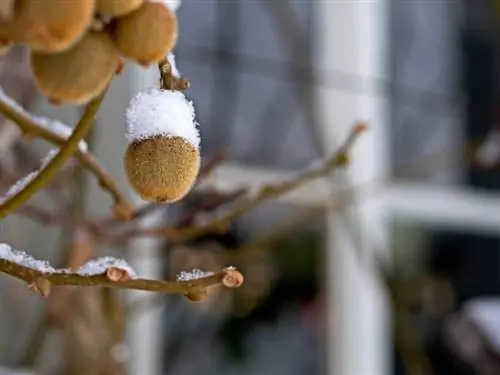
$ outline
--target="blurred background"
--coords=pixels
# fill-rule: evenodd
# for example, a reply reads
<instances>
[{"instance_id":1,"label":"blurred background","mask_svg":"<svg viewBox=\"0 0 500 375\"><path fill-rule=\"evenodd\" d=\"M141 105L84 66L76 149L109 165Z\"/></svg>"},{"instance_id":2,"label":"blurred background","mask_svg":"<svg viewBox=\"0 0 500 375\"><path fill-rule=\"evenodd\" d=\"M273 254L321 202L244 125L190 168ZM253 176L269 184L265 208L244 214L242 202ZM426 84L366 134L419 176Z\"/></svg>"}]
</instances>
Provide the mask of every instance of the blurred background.
<instances>
[{"instance_id":1,"label":"blurred background","mask_svg":"<svg viewBox=\"0 0 500 375\"><path fill-rule=\"evenodd\" d=\"M100 242L77 226L52 219L60 213L75 218L107 218L111 201L94 180L70 164L55 182L28 203L51 216L28 215L29 209L2 221L0 239L39 257L57 263L92 254L118 254L125 257L145 277L172 279L179 271L196 268L218 271L230 259L245 275L245 285L236 291L214 291L204 304L192 304L182 297L63 288L47 300L28 292L25 285L6 276L0 279L0 375L22 374L99 375L139 374L144 375L239 374L437 375L500 374L500 194L500 30L500 0L426 0L294 1L184 0L177 12L181 31L175 52L178 70L192 82L187 94L195 103L202 139L202 157L208 162L223 151L226 157L183 202L157 209L136 223L139 229L172 223L194 224L227 209L233 197L294 176L301 170L335 151L357 121L365 121L369 129L354 146L349 170L331 174L255 209L235 222L227 233L203 236L187 243L171 243L160 237L137 236L122 242ZM128 190L121 160L126 146L123 112L131 96L138 90L158 84L158 70L128 66L111 87L88 141L92 150L123 190ZM81 111L69 106L53 106L32 87L26 52L18 46L0 59L0 83L5 91L36 114L75 124ZM14 124L4 120L0 129L0 182L5 190L18 178L37 168L48 147L42 142L25 140ZM127 196L138 206L142 204L130 190Z\"/></svg>"}]
</instances>

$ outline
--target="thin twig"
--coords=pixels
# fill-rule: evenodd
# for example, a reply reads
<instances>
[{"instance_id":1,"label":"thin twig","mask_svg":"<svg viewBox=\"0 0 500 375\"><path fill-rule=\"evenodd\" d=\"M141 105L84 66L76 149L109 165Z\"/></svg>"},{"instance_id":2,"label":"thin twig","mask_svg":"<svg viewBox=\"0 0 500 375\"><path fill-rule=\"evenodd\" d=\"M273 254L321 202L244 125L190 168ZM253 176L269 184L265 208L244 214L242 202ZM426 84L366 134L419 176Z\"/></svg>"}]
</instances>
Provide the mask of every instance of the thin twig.
<instances>
[{"instance_id":1,"label":"thin twig","mask_svg":"<svg viewBox=\"0 0 500 375\"><path fill-rule=\"evenodd\" d=\"M174 75L172 71L172 67L168 59L169 58L164 58L158 63L158 67L160 72L160 88L166 90L184 91L190 87L190 81L182 77L178 77Z\"/></svg>"},{"instance_id":2,"label":"thin twig","mask_svg":"<svg viewBox=\"0 0 500 375\"><path fill-rule=\"evenodd\" d=\"M125 197L120 191L117 185L112 178L91 154L83 151L78 148L75 153L75 158L88 170L94 174L99 181L100 186L109 192L114 201L116 210L119 215L126 217L131 211L130 205ZM64 145L67 140L65 137L61 136L54 132L41 126L8 102L4 100L0 99L0 113L13 122L17 124L26 135L39 137L55 145L60 146Z\"/></svg>"},{"instance_id":3,"label":"thin twig","mask_svg":"<svg viewBox=\"0 0 500 375\"><path fill-rule=\"evenodd\" d=\"M338 150L335 154L328 158L316 168L310 168L305 172L296 178L275 184L265 185L251 198L246 199L239 203L236 203L234 208L227 213L210 221L203 225L184 228L168 227L162 227L146 228L140 231L136 229L121 235L117 239L117 241L127 241L130 237L143 236L161 236L166 237L173 241L185 241L199 236L204 234L222 232L226 231L230 224L239 217L260 205L260 204L290 192L320 177L327 175L337 168L343 167L348 164L348 153L351 148L360 135L367 127L363 124L357 124L352 130L344 144Z\"/></svg>"},{"instance_id":4,"label":"thin twig","mask_svg":"<svg viewBox=\"0 0 500 375\"><path fill-rule=\"evenodd\" d=\"M31 197L55 176L57 172L64 164L75 152L78 148L80 142L91 128L93 123L94 118L98 111L105 95L105 91L96 99L90 102L76 127L66 143L62 146L58 152L43 169L16 194L9 198L0 205L0 219L4 218L10 213L19 207Z\"/></svg>"},{"instance_id":5,"label":"thin twig","mask_svg":"<svg viewBox=\"0 0 500 375\"><path fill-rule=\"evenodd\" d=\"M168 281L137 278L130 278L125 275L124 279L118 279L110 276L109 271L115 272L114 269L109 269L102 274L96 275L82 275L77 273L65 272L42 272L32 268L13 262L4 259L0 259L0 271L26 282L35 290L46 296L50 291L51 286L63 286L98 287L106 287L157 292L176 294L186 294L204 289L211 286L220 284L229 287L238 287L242 284L231 286L235 271L239 275L238 271L231 267L210 276L187 281Z\"/></svg>"},{"instance_id":6,"label":"thin twig","mask_svg":"<svg viewBox=\"0 0 500 375\"><path fill-rule=\"evenodd\" d=\"M237 249L226 251L223 260L229 264L237 264L247 257L261 251L271 250L274 246L282 241L290 235L295 232L306 224L324 215L326 211L326 207L319 207L297 216L297 217L274 229L269 233L265 234L257 239L246 244ZM144 297L130 303L126 306L127 312L132 319L147 311L157 306L164 301L161 295L153 295Z\"/></svg>"}]
</instances>

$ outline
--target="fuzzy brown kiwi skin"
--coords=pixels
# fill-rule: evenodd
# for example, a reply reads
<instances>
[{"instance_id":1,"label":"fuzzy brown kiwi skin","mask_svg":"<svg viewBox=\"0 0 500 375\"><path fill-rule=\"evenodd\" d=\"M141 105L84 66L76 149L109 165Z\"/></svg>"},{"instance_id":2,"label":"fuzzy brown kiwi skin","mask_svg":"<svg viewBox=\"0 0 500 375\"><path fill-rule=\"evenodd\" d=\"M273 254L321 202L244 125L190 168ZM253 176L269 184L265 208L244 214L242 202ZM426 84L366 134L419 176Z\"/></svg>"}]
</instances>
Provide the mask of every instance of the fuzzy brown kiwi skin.
<instances>
[{"instance_id":1,"label":"fuzzy brown kiwi skin","mask_svg":"<svg viewBox=\"0 0 500 375\"><path fill-rule=\"evenodd\" d=\"M92 23L95 7L95 0L16 0L13 19L9 24L9 32L12 38L16 42L25 43L33 50L39 52L60 52L68 49L81 39Z\"/></svg>"},{"instance_id":2,"label":"fuzzy brown kiwi skin","mask_svg":"<svg viewBox=\"0 0 500 375\"><path fill-rule=\"evenodd\" d=\"M52 103L70 103L79 105L87 103L99 95L105 88L120 66L121 62L119 55L110 38L105 32L90 31L78 43L68 50L58 54L50 53L31 52L31 68L35 83L39 90L50 98Z\"/></svg>"},{"instance_id":3,"label":"fuzzy brown kiwi skin","mask_svg":"<svg viewBox=\"0 0 500 375\"><path fill-rule=\"evenodd\" d=\"M198 149L181 137L174 137L158 136L153 138L136 141L128 145L125 153L124 162L126 174L132 187L143 200L158 203L171 203L181 200L191 191L197 178L200 167L200 155Z\"/></svg>"},{"instance_id":4,"label":"fuzzy brown kiwi skin","mask_svg":"<svg viewBox=\"0 0 500 375\"><path fill-rule=\"evenodd\" d=\"M144 0L96 0L96 12L102 16L111 17L120 17L125 15L139 8L143 4Z\"/></svg>"},{"instance_id":5,"label":"fuzzy brown kiwi skin","mask_svg":"<svg viewBox=\"0 0 500 375\"><path fill-rule=\"evenodd\" d=\"M178 31L178 22L175 13L170 10L167 6L161 3L154 3L146 2L138 9L122 17L115 19L110 26L110 31L117 47L124 56L133 61L145 66L161 61L174 47L177 41Z\"/></svg>"}]
</instances>

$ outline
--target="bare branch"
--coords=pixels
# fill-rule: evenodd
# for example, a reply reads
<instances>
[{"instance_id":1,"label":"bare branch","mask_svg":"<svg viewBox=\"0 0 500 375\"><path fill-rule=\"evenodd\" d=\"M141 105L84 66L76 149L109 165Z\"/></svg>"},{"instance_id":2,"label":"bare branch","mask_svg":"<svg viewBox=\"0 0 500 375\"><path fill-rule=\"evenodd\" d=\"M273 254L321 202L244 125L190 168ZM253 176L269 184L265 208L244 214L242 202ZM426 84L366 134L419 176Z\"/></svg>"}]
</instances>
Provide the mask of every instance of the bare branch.
<instances>
[{"instance_id":1,"label":"bare branch","mask_svg":"<svg viewBox=\"0 0 500 375\"><path fill-rule=\"evenodd\" d=\"M233 268L229 267L215 274L209 276L183 281L169 281L135 278L131 278L123 269L115 267L108 268L104 273L96 275L85 275L78 273L60 271L52 272L42 272L36 269L29 267L4 259L0 259L0 271L7 274L24 281L35 289L40 285L47 289L47 285L58 286L68 285L79 286L110 287L124 289L129 289L186 295L193 292L199 291L211 286L220 284L230 288L239 287L242 282L242 277L240 273ZM239 280L241 278L241 282L234 282Z\"/></svg>"},{"instance_id":2,"label":"bare branch","mask_svg":"<svg viewBox=\"0 0 500 375\"><path fill-rule=\"evenodd\" d=\"M130 205L125 197L120 191L117 185L112 178L97 161L91 154L80 149L77 149L74 156L84 167L94 174L99 181L101 187L110 193L115 203L115 214L121 218L127 218L130 214L131 210ZM0 97L0 113L20 127L23 132L31 137L35 136L43 139L55 145L61 146L65 144L67 139L38 124L30 118L24 114L21 110Z\"/></svg>"},{"instance_id":3,"label":"bare branch","mask_svg":"<svg viewBox=\"0 0 500 375\"><path fill-rule=\"evenodd\" d=\"M80 143L92 126L93 120L99 109L106 92L104 92L97 98L89 103L79 122L75 128L70 138L64 144L52 160L22 189L16 194L9 198L0 205L0 218L4 218L10 213L19 207L54 177L56 173L64 164L76 151Z\"/></svg>"}]
</instances>

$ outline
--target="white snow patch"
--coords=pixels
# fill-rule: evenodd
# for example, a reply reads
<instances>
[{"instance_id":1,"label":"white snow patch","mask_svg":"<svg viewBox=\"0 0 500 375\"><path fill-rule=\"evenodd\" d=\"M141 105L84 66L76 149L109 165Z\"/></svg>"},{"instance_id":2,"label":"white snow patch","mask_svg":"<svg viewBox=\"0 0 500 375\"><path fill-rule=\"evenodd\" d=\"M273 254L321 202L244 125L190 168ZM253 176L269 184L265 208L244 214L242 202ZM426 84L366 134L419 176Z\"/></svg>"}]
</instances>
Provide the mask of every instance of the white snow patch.
<instances>
[{"instance_id":1,"label":"white snow patch","mask_svg":"<svg viewBox=\"0 0 500 375\"><path fill-rule=\"evenodd\" d=\"M177 276L177 281L189 281L196 280L208 277L214 275L214 273L213 272L203 271L199 269L193 269L190 271L184 271L180 272Z\"/></svg>"},{"instance_id":2,"label":"white snow patch","mask_svg":"<svg viewBox=\"0 0 500 375\"><path fill-rule=\"evenodd\" d=\"M51 149L47 155L42 159L41 165L39 169L30 173L19 180L15 184L11 186L8 190L0 199L0 204L4 203L7 200L18 193L26 187L47 165L55 156L58 153L59 149Z\"/></svg>"},{"instance_id":3,"label":"white snow patch","mask_svg":"<svg viewBox=\"0 0 500 375\"><path fill-rule=\"evenodd\" d=\"M175 56L172 52L167 55L167 59L171 67L171 72L174 77L179 78L181 77L180 73L177 67L176 62Z\"/></svg>"},{"instance_id":4,"label":"white snow patch","mask_svg":"<svg viewBox=\"0 0 500 375\"><path fill-rule=\"evenodd\" d=\"M158 3L162 3L169 8L174 12L176 12L180 6L182 2L181 0L145 0L148 2Z\"/></svg>"},{"instance_id":5,"label":"white snow patch","mask_svg":"<svg viewBox=\"0 0 500 375\"><path fill-rule=\"evenodd\" d=\"M12 98L6 94L2 87L0 85L0 100L6 103L10 107L16 111L23 116L28 118L42 128L55 134L63 138L67 139L72 135L73 129L67 125L57 120L54 120L39 116L34 115L25 110L21 105ZM83 140L79 142L79 147L81 152L88 152L88 144Z\"/></svg>"},{"instance_id":6,"label":"white snow patch","mask_svg":"<svg viewBox=\"0 0 500 375\"><path fill-rule=\"evenodd\" d=\"M0 259L12 262L22 266L30 268L43 273L52 273L57 271L46 261L38 260L24 252L15 249L11 246L2 242L0 245Z\"/></svg>"},{"instance_id":7,"label":"white snow patch","mask_svg":"<svg viewBox=\"0 0 500 375\"><path fill-rule=\"evenodd\" d=\"M0 243L0 259L15 263L21 266L27 267L42 273L73 273L66 268L57 269L51 266L48 261L38 260L23 251L15 249L10 244ZM102 275L110 267L118 268L126 271L130 278L137 278L137 274L134 270L125 260L108 256L88 261L75 272L82 276Z\"/></svg>"},{"instance_id":8,"label":"white snow patch","mask_svg":"<svg viewBox=\"0 0 500 375\"><path fill-rule=\"evenodd\" d=\"M176 137L180 137L184 139L196 148L199 148L200 142L200 137L198 129L198 124L195 119L195 110L192 102L186 99L183 93L178 91L164 90L154 88L150 88L136 94L130 101L125 113L127 127L126 128L126 136L129 142L151 138L157 136Z\"/></svg>"},{"instance_id":9,"label":"white snow patch","mask_svg":"<svg viewBox=\"0 0 500 375\"><path fill-rule=\"evenodd\" d=\"M125 260L108 256L104 257L91 260L86 263L76 271L76 273L85 276L99 275L104 273L107 269L112 267L121 269L127 272L130 278L136 278L137 275L135 271Z\"/></svg>"}]
</instances>

